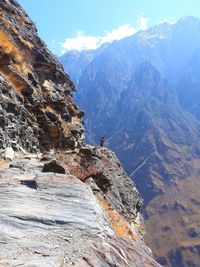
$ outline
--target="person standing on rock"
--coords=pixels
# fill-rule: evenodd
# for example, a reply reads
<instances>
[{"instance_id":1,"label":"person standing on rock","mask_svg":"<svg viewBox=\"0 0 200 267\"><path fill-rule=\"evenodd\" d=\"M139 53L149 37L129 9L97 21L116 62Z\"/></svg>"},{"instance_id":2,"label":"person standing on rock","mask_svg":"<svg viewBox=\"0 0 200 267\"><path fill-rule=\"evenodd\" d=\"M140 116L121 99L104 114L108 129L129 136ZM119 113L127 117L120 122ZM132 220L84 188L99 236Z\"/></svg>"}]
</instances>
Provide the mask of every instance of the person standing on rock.
<instances>
[{"instance_id":1,"label":"person standing on rock","mask_svg":"<svg viewBox=\"0 0 200 267\"><path fill-rule=\"evenodd\" d=\"M103 148L104 147L105 139L106 141L105 135L101 137L100 140L100 147Z\"/></svg>"}]
</instances>

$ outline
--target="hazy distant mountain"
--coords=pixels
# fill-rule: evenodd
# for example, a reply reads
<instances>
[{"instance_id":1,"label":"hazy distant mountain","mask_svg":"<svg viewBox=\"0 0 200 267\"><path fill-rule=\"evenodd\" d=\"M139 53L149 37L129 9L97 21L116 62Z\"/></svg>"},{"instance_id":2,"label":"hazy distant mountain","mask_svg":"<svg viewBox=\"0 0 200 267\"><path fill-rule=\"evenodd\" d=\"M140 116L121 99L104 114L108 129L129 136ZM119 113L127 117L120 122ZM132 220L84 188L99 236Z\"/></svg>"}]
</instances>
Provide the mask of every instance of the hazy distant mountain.
<instances>
[{"instance_id":1,"label":"hazy distant mountain","mask_svg":"<svg viewBox=\"0 0 200 267\"><path fill-rule=\"evenodd\" d=\"M163 194L165 183L169 184L174 182L174 179L186 179L193 171L191 164L191 158L198 158L200 155L200 147L198 144L200 140L200 123L192 116L183 110L179 104L176 94L169 86L166 81L162 79L160 73L153 68L149 63L143 63L135 73L128 85L128 89L124 91L119 104L120 109L116 118L113 122L117 127L116 131L109 140L109 145L116 151L126 170L136 183L145 200L147 206L149 202L156 194Z\"/></svg>"},{"instance_id":2,"label":"hazy distant mountain","mask_svg":"<svg viewBox=\"0 0 200 267\"><path fill-rule=\"evenodd\" d=\"M123 39L119 41L114 41L113 43L105 45L96 50L84 51L80 53L72 51L67 53L61 57L61 60L66 69L71 73L72 79L77 77L80 78L81 74L88 65L94 59L97 63L101 62L101 67L104 62L111 58L114 64L119 63L123 64L123 68L127 73L127 75L135 69L144 61L148 61L154 65L162 74L171 79L174 83L177 82L181 75L183 74L185 66L191 58L195 51L199 48L200 42L200 36L199 32L200 28L200 20L196 18L188 16L181 19L175 24L164 23L151 28L146 31L140 31L134 35ZM78 67L78 70L72 72L72 67Z\"/></svg>"},{"instance_id":3,"label":"hazy distant mountain","mask_svg":"<svg viewBox=\"0 0 200 267\"><path fill-rule=\"evenodd\" d=\"M67 73L70 73L72 79L79 86L75 98L80 107L86 111L86 116L85 120L87 141L91 142L98 142L99 136L104 132L109 138L116 129L112 129L110 122L116 112L115 108L117 102L120 98L120 94L125 90L134 72L140 64L146 61L152 64L171 85L175 88L180 83L184 76L187 68L199 47L200 41L200 20L193 17L186 17L173 24L164 23L145 31L141 31L130 37L125 38L119 41L115 41L96 50L84 51L80 53L73 51L65 54L61 59ZM91 117L95 114L94 118Z\"/></svg>"},{"instance_id":4,"label":"hazy distant mountain","mask_svg":"<svg viewBox=\"0 0 200 267\"><path fill-rule=\"evenodd\" d=\"M185 67L183 75L178 85L177 86L177 90L179 97L181 103L184 108L193 114L196 118L200 120L200 51L196 50L188 64Z\"/></svg>"},{"instance_id":5,"label":"hazy distant mountain","mask_svg":"<svg viewBox=\"0 0 200 267\"><path fill-rule=\"evenodd\" d=\"M94 51L84 51L80 53L76 51L71 51L73 52L67 53L62 57L62 60L70 73L71 77L72 77L74 82L77 84L78 81L81 75L83 69L93 60L95 55Z\"/></svg>"},{"instance_id":6,"label":"hazy distant mountain","mask_svg":"<svg viewBox=\"0 0 200 267\"><path fill-rule=\"evenodd\" d=\"M145 200L145 207L144 212L147 231L147 240L157 258L164 266L187 267L191 266L200 267L200 213L199 209L200 201L199 182L200 168L200 57L199 51L200 37L200 20L193 17L184 17L174 24L164 23L131 36L104 46L94 51L70 52L64 55L61 60L66 70L77 85L77 92L75 97L79 105L85 112L85 124L87 140L92 143L97 143L102 134L107 134L107 145L113 148L122 162L126 170L136 183Z\"/></svg>"}]
</instances>

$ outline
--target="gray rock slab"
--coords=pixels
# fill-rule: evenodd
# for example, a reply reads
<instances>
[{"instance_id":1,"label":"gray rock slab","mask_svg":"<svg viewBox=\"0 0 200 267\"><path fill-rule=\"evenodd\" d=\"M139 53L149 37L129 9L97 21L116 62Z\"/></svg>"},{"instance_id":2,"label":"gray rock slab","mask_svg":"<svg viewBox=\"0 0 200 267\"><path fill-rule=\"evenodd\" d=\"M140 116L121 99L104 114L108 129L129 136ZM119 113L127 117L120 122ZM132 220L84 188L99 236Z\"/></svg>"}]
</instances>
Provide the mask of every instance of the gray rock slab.
<instances>
[{"instance_id":1,"label":"gray rock slab","mask_svg":"<svg viewBox=\"0 0 200 267\"><path fill-rule=\"evenodd\" d=\"M89 186L85 184L72 175L48 173L42 173L36 164L42 164L26 160L22 160L23 169L14 166L21 166L19 162L14 162L13 168L0 169L0 266L25 266L29 267L38 266L46 267L53 266L62 266L61 263L67 264L84 255L94 241L97 242L103 238L115 235ZM33 181L36 186L32 186Z\"/></svg>"}]
</instances>

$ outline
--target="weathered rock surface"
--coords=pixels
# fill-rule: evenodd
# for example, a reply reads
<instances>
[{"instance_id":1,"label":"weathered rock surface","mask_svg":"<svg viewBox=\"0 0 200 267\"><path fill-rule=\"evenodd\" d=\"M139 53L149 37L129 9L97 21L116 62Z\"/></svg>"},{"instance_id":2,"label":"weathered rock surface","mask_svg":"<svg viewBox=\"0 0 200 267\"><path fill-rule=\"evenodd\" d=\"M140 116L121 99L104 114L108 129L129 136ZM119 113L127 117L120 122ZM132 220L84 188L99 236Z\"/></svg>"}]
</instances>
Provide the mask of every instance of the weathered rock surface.
<instances>
[{"instance_id":1,"label":"weathered rock surface","mask_svg":"<svg viewBox=\"0 0 200 267\"><path fill-rule=\"evenodd\" d=\"M134 267L132 266L143 267L158 266L158 264L153 261L148 255L147 251L145 256L144 251L144 247L138 250L138 244L132 244L123 240L118 239L114 238L107 241L92 247L92 249L89 254L75 264L76 267L80 266L87 267L113 267L117 266L124 267Z\"/></svg>"},{"instance_id":2,"label":"weathered rock surface","mask_svg":"<svg viewBox=\"0 0 200 267\"><path fill-rule=\"evenodd\" d=\"M83 114L74 103L71 96L74 86L68 76L65 74L61 65L58 61L48 50L45 45L38 36L35 26L21 7L14 1L10 1L2 0L0 8L0 57L1 61L0 68L0 120L1 124L0 133L0 147L4 148L7 146L20 146L27 150L32 151L44 148L58 147L67 148L74 148L82 143L83 130L81 120Z\"/></svg>"},{"instance_id":3,"label":"weathered rock surface","mask_svg":"<svg viewBox=\"0 0 200 267\"><path fill-rule=\"evenodd\" d=\"M109 202L119 213L124 215L126 219L130 220L134 220L143 203L143 201L140 195L130 179L126 174L122 168L120 163L113 152L105 148L101 148L95 147L88 145L86 145L81 148L79 153L74 153L72 158L70 154L61 154L60 159L64 162L68 162L68 165L70 172L81 180L89 183L90 184L96 185L96 191L98 187L98 189L105 195Z\"/></svg>"},{"instance_id":4,"label":"weathered rock surface","mask_svg":"<svg viewBox=\"0 0 200 267\"><path fill-rule=\"evenodd\" d=\"M1 215L0 220L0 262L1 266L68 266L101 266L160 266L151 258L151 254L145 246L137 232L135 232L135 241L130 238L121 240L113 228L105 211L98 202L90 187L72 175L48 173L42 173L43 164L32 155L28 159L24 158L15 162L10 166L5 164L0 170L0 211Z\"/></svg>"}]
</instances>

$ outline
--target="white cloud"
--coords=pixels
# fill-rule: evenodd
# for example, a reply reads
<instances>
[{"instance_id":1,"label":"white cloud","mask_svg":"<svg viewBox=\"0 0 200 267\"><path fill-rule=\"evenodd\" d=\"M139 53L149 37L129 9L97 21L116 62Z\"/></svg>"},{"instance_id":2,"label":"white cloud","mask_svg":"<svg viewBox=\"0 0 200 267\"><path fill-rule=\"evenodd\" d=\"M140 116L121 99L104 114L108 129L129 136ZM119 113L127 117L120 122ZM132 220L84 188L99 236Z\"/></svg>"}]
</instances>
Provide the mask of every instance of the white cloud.
<instances>
[{"instance_id":1,"label":"white cloud","mask_svg":"<svg viewBox=\"0 0 200 267\"><path fill-rule=\"evenodd\" d=\"M149 18L145 17L142 13L139 18L138 16L137 23L137 24L140 30L146 30L148 27Z\"/></svg>"},{"instance_id":2,"label":"white cloud","mask_svg":"<svg viewBox=\"0 0 200 267\"><path fill-rule=\"evenodd\" d=\"M78 31L75 37L70 38L66 38L64 42L62 43L61 44L61 53L63 54L68 51L73 50L81 51L83 50L92 49L96 49L105 43L111 42L115 40L119 40L125 37L130 36L137 32L139 30L145 30L148 26L148 21L150 20L142 15L138 18L137 23L137 28L133 27L129 24L126 24L122 25L115 29L109 32L106 32L104 36L97 36L87 35L82 31Z\"/></svg>"},{"instance_id":3,"label":"white cloud","mask_svg":"<svg viewBox=\"0 0 200 267\"><path fill-rule=\"evenodd\" d=\"M116 29L111 30L113 31L107 33L105 36L101 37L101 39L100 43L102 44L108 42L112 42L114 40L119 40L125 37L133 35L136 31L136 29L132 27L128 24L125 24L120 26Z\"/></svg>"},{"instance_id":4,"label":"white cloud","mask_svg":"<svg viewBox=\"0 0 200 267\"><path fill-rule=\"evenodd\" d=\"M115 40L119 40L127 36L131 36L132 35L136 32L135 28L132 27L128 24L124 24L126 25L122 25L117 28L112 30L111 32L107 32L104 36L97 36L85 35L85 33L81 31L78 31L75 37L70 38L66 38L64 42L61 44L61 48L62 48L61 52L64 53L71 50L76 50L80 51L88 49L95 49L101 46L102 44L114 41Z\"/></svg>"},{"instance_id":5,"label":"white cloud","mask_svg":"<svg viewBox=\"0 0 200 267\"><path fill-rule=\"evenodd\" d=\"M72 38L68 38L61 44L62 50L61 52L64 53L67 51L73 50L77 50L79 51L87 49L96 49L98 45L98 39L99 37L92 36L88 35L85 35L84 32L80 31L78 31L76 36Z\"/></svg>"}]
</instances>

